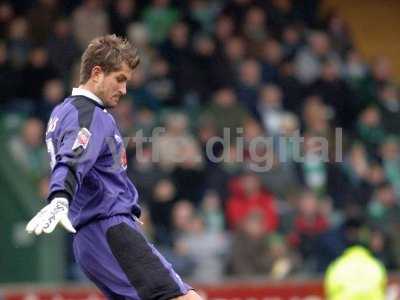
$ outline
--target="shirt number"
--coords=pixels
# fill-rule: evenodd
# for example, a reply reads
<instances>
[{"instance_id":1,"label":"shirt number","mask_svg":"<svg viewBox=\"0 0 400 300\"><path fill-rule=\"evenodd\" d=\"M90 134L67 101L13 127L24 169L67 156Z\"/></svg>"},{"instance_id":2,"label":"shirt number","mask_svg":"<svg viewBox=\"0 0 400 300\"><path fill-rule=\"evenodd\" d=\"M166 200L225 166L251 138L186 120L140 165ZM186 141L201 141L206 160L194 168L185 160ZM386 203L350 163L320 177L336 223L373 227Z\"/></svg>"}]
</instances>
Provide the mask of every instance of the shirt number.
<instances>
[{"instance_id":1,"label":"shirt number","mask_svg":"<svg viewBox=\"0 0 400 300\"><path fill-rule=\"evenodd\" d=\"M54 145L52 139L53 138L48 138L50 139L46 139L47 151L49 153L50 157L50 163L51 169L53 169L55 165L56 161L55 154L55 150Z\"/></svg>"}]
</instances>

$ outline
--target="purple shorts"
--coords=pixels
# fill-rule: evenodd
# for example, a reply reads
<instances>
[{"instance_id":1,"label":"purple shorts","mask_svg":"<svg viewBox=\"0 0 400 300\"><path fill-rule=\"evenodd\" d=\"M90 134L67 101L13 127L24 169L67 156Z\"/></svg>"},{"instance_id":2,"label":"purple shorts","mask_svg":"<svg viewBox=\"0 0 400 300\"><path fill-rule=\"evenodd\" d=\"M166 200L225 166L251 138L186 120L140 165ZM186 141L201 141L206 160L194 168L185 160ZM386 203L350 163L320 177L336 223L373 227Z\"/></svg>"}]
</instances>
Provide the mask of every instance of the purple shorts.
<instances>
[{"instance_id":1,"label":"purple shorts","mask_svg":"<svg viewBox=\"0 0 400 300\"><path fill-rule=\"evenodd\" d=\"M152 299L166 300L186 294L192 288L183 282L164 258L145 237L139 223L129 216L120 215L93 222L79 229L75 235L73 245L75 258L85 273L109 299L147 300Z\"/></svg>"}]
</instances>

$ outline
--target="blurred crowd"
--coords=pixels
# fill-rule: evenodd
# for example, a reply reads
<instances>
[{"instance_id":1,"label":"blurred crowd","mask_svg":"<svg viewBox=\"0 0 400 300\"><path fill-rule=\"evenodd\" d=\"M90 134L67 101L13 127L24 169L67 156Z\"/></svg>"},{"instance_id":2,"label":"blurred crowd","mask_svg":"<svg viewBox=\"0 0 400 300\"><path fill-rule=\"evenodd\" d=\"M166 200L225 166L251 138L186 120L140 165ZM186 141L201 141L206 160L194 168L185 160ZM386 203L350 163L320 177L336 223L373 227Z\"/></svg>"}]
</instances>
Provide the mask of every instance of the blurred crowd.
<instances>
[{"instance_id":1,"label":"blurred crowd","mask_svg":"<svg viewBox=\"0 0 400 300\"><path fill-rule=\"evenodd\" d=\"M223 280L230 276L280 279L298 275L313 276L324 271L329 263L351 244L362 243L390 270L399 269L400 234L400 106L398 89L393 80L391 62L381 56L367 64L354 45L345 20L334 11L321 15L319 0L247 0L215 1L123 0L107 1L95 0L73 1L44 0L22 1L0 1L0 106L4 129L10 137L7 147L27 176L37 186L41 198L46 198L49 166L44 139L46 123L53 108L69 94L78 81L80 55L92 38L109 33L125 36L138 47L142 62L130 81L127 94L113 111L124 137L133 137L139 131L149 138L155 128L162 127L164 131L150 142L142 144L139 156L137 143L132 139L127 145L129 175L139 191L144 230L180 274L197 282ZM297 133L304 139L299 150L303 159L296 159L294 146L289 142L283 147L252 146L257 139L267 137L274 141L290 141ZM208 140L223 136L228 130L232 142L240 138L241 143L214 144L210 152L224 158L217 162L206 155ZM71 260L67 277L79 280ZM321 141L325 141L330 155L321 156ZM254 165L262 166L269 163L269 170L255 171Z\"/></svg>"}]
</instances>

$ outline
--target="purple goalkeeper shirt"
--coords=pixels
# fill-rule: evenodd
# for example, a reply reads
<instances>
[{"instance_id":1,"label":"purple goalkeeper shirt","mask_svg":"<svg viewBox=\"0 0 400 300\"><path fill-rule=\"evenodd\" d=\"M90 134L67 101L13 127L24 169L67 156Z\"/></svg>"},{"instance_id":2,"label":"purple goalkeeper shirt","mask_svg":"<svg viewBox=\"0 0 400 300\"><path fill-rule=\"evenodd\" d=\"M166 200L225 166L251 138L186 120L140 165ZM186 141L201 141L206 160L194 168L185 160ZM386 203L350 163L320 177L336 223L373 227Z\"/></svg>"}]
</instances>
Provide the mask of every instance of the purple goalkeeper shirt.
<instances>
[{"instance_id":1,"label":"purple goalkeeper shirt","mask_svg":"<svg viewBox=\"0 0 400 300\"><path fill-rule=\"evenodd\" d=\"M56 197L62 196L68 198L70 202L69 216L75 228L79 228L96 219L102 219L121 214L129 214L140 215L140 208L138 204L138 192L128 177L126 171L127 163L124 143L113 116L105 109L101 100L95 94L83 89L73 89L73 93L54 109L49 120L46 133L46 142L51 161L52 170L49 187L49 201Z\"/></svg>"}]
</instances>

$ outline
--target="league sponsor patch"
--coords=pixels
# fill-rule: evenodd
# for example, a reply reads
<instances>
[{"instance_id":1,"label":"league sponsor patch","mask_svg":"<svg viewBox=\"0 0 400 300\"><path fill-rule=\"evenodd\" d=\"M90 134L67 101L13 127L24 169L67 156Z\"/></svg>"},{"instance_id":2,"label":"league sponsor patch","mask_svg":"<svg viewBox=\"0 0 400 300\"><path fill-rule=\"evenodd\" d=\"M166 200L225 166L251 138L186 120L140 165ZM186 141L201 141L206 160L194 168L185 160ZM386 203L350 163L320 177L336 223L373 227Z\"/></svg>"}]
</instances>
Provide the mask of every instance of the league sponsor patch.
<instances>
[{"instance_id":1,"label":"league sponsor patch","mask_svg":"<svg viewBox=\"0 0 400 300\"><path fill-rule=\"evenodd\" d=\"M91 132L86 128L81 128L74 143L72 147L72 150L75 150L81 147L84 149L86 149L88 145L91 136Z\"/></svg>"}]
</instances>

